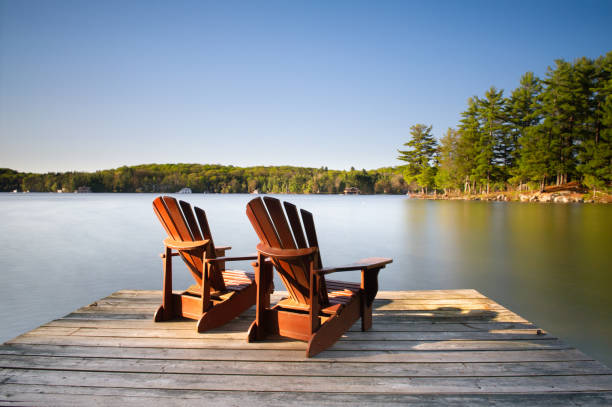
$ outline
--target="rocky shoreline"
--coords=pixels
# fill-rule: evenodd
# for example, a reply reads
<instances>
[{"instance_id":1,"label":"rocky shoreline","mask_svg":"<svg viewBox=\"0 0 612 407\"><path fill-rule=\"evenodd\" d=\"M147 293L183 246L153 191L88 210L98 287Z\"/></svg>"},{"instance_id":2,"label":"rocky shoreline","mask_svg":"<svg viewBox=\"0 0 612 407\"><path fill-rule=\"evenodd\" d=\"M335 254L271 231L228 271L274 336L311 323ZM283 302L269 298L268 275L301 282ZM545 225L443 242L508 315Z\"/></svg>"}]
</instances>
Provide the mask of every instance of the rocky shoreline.
<instances>
[{"instance_id":1,"label":"rocky shoreline","mask_svg":"<svg viewBox=\"0 0 612 407\"><path fill-rule=\"evenodd\" d=\"M422 194L409 194L410 198L417 199L440 200L456 200L479 201L525 202L556 203L612 203L612 195L608 194L600 193L594 195L591 193L580 193L573 191L566 191L544 192L539 191L535 192L501 192L490 194L430 194L426 195Z\"/></svg>"}]
</instances>

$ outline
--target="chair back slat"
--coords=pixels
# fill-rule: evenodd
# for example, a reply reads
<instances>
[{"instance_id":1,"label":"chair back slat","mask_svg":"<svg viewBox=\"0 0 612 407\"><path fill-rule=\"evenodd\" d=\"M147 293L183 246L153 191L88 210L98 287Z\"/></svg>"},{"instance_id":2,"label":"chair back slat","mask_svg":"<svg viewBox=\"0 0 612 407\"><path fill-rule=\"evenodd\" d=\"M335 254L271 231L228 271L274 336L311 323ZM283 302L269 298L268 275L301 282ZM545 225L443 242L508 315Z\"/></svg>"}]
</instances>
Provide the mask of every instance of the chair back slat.
<instances>
[{"instance_id":1,"label":"chair back slat","mask_svg":"<svg viewBox=\"0 0 612 407\"><path fill-rule=\"evenodd\" d=\"M311 212L301 209L300 212L302 216L302 222L304 226L309 246L314 246L319 247L313 216ZM319 281L320 281L320 285L319 290L321 302L323 304L329 303L325 278L322 276ZM315 268L322 268L323 264L319 250L315 259Z\"/></svg>"},{"instance_id":2,"label":"chair back slat","mask_svg":"<svg viewBox=\"0 0 612 407\"><path fill-rule=\"evenodd\" d=\"M169 215L178 233L180 240L185 241L193 241L195 240L183 215L178 203L176 199L165 195L162 199L167 209Z\"/></svg>"},{"instance_id":3,"label":"chair back slat","mask_svg":"<svg viewBox=\"0 0 612 407\"><path fill-rule=\"evenodd\" d=\"M179 204L182 210L184 217L192 236L193 236L194 240L203 240L202 235L199 228L194 215L190 204L186 202L181 200Z\"/></svg>"},{"instance_id":4,"label":"chair back slat","mask_svg":"<svg viewBox=\"0 0 612 407\"><path fill-rule=\"evenodd\" d=\"M311 212L301 209L300 212L302 216L302 220L305 229L309 247L315 246L319 248L319 245L316 233L313 216ZM316 267L321 268L323 267L321 258L320 251L317 254L317 262Z\"/></svg>"},{"instance_id":5,"label":"chair back slat","mask_svg":"<svg viewBox=\"0 0 612 407\"><path fill-rule=\"evenodd\" d=\"M264 202L280 241L280 248L287 249L295 249L296 245L294 241L293 236L279 200L271 197L264 197Z\"/></svg>"},{"instance_id":6,"label":"chair back slat","mask_svg":"<svg viewBox=\"0 0 612 407\"><path fill-rule=\"evenodd\" d=\"M295 239L298 248L306 248L308 247L301 224L298 212L296 206L288 202L283 202L283 203L287 217L291 225Z\"/></svg>"},{"instance_id":7,"label":"chair back slat","mask_svg":"<svg viewBox=\"0 0 612 407\"><path fill-rule=\"evenodd\" d=\"M277 235L274 227L261 198L255 198L248 203L246 213L254 228L256 233L260 239L260 241L272 247L280 248L281 246L280 240Z\"/></svg>"},{"instance_id":8,"label":"chair back slat","mask_svg":"<svg viewBox=\"0 0 612 407\"><path fill-rule=\"evenodd\" d=\"M205 211L198 207L194 207L195 214L203 236L203 239L209 240L206 250L206 258L217 258L216 250L205 212ZM226 288L222 272L218 267L214 266L212 269L211 284L213 288L220 291L224 291Z\"/></svg>"},{"instance_id":9,"label":"chair back slat","mask_svg":"<svg viewBox=\"0 0 612 407\"><path fill-rule=\"evenodd\" d=\"M180 238L177 230L169 215L166 207L161 197L157 197L153 202L154 211L168 235L174 239Z\"/></svg>"},{"instance_id":10,"label":"chair back slat","mask_svg":"<svg viewBox=\"0 0 612 407\"><path fill-rule=\"evenodd\" d=\"M203 235L203 239L209 239L214 251L214 246L212 236L207 219L205 212L201 208L197 207L195 207L195 213Z\"/></svg>"},{"instance_id":11,"label":"chair back slat","mask_svg":"<svg viewBox=\"0 0 612 407\"><path fill-rule=\"evenodd\" d=\"M313 217L311 213L301 208L300 212L302 216L302 222L303 222L307 238L308 238L308 243L309 247L318 246L318 240L316 234Z\"/></svg>"}]
</instances>

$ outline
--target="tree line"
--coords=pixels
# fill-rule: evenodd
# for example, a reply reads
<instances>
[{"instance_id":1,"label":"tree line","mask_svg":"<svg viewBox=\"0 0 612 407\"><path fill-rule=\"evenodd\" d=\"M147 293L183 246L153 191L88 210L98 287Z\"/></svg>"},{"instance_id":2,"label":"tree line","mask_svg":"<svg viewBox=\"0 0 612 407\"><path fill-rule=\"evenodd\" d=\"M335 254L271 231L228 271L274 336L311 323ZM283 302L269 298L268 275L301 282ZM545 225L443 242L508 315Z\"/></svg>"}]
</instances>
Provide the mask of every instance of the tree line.
<instances>
[{"instance_id":1,"label":"tree line","mask_svg":"<svg viewBox=\"0 0 612 407\"><path fill-rule=\"evenodd\" d=\"M33 173L23 173L8 169L0 169L0 191L8 192L13 190L39 192L73 192L82 186L89 187L92 192L135 192L174 193L186 187L197 193L249 193L256 190L262 193L319 193L334 194L343 193L345 188L356 187L364 194L401 194L407 192L408 186L404 180L401 168L383 168L375 170L329 170L326 166L318 169L288 166L271 166L241 167L217 165L185 164L147 164L93 172L72 172L37 174Z\"/></svg>"},{"instance_id":2,"label":"tree line","mask_svg":"<svg viewBox=\"0 0 612 407\"><path fill-rule=\"evenodd\" d=\"M407 163L404 167L406 181L426 192L433 189L466 193L488 193L494 190L507 190L542 189L548 185L558 185L577 180L595 191L612 187L612 51L596 59L580 58L572 63L557 59L553 67L549 67L544 78L539 78L529 71L521 77L519 86L506 97L503 91L492 87L480 97L474 96L468 99L467 106L456 129L449 129L438 142L431 133L432 127L420 123L411 127L411 136L398 158Z\"/></svg>"}]
</instances>

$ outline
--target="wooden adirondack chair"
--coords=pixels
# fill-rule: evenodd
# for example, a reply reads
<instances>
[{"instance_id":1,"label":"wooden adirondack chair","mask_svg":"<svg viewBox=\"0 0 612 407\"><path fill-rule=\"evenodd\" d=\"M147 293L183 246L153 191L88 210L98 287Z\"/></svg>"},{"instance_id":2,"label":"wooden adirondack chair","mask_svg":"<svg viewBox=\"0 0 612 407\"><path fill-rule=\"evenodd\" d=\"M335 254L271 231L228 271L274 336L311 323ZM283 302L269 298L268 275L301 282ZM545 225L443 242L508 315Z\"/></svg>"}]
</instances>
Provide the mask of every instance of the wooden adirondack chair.
<instances>
[{"instance_id":1,"label":"wooden adirondack chair","mask_svg":"<svg viewBox=\"0 0 612 407\"><path fill-rule=\"evenodd\" d=\"M257 290L253 273L225 269L225 262L243 260L255 260L257 256L223 257L231 247L215 247L205 213L202 209L195 207L195 217L189 202L178 201L170 196L157 197L153 202L154 211L168 234L168 238L164 240L165 252L161 255L163 263L163 291L162 304L155 313L154 321L158 322L183 317L198 320L197 331L202 332L223 325L256 303ZM173 256L181 256L197 284L180 293L172 293L172 260Z\"/></svg>"},{"instance_id":2,"label":"wooden adirondack chair","mask_svg":"<svg viewBox=\"0 0 612 407\"><path fill-rule=\"evenodd\" d=\"M246 212L260 240L257 246L258 256L254 265L258 290L256 312L256 319L250 327L248 337L249 342L263 339L269 334L275 334L309 342L305 353L309 358L332 345L361 317L361 328L364 332L372 326L372 304L378 289L377 276L379 271L393 260L386 258L368 258L341 267L323 268L320 255L312 214L304 210L298 211L295 205L284 201L282 206L280 200L270 197L258 197L248 203ZM272 268L268 259L275 266L289 293L289 297L281 300L271 308L269 292L259 287L266 287L272 279ZM350 270L362 270L361 284L338 281L326 280L325 274Z\"/></svg>"}]
</instances>

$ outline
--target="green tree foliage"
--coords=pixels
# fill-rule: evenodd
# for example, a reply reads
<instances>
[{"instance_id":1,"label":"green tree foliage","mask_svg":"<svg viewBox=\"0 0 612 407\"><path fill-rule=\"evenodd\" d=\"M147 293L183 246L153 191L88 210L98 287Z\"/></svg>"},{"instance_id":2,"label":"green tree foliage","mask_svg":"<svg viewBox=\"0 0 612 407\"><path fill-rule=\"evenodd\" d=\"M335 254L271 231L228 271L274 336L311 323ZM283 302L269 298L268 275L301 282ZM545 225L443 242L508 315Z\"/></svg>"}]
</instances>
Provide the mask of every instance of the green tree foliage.
<instances>
[{"instance_id":1,"label":"green tree foliage","mask_svg":"<svg viewBox=\"0 0 612 407\"><path fill-rule=\"evenodd\" d=\"M465 193L470 193L474 188L476 181L474 175L476 168L476 158L479 152L477 148L480 140L480 135L482 131L479 119L478 102L478 97L473 97L468 99L468 109L461 113L462 118L459 127L459 138L457 141L456 161L455 166L464 181L463 184L463 189Z\"/></svg>"},{"instance_id":2,"label":"green tree foliage","mask_svg":"<svg viewBox=\"0 0 612 407\"><path fill-rule=\"evenodd\" d=\"M592 94L591 102L589 107L592 112L589 116L583 136L578 156L580 162L577 169L582 175L584 183L594 190L601 189L612 183L612 51L606 55L597 59L593 64L592 79L588 81L591 86L590 90Z\"/></svg>"},{"instance_id":3,"label":"green tree foliage","mask_svg":"<svg viewBox=\"0 0 612 407\"><path fill-rule=\"evenodd\" d=\"M523 75L518 88L512 91L510 98L503 98L503 91L492 87L481 97L468 98L467 109L462 113L457 132L449 131L441 141L438 170L434 181L438 189L462 189L465 194L477 191L486 192L514 187L544 188L548 184L560 184L575 180L579 181L594 189L607 189L612 187L612 52L597 59L580 58L571 63L559 59L547 71L542 81L529 71ZM414 180L419 170L416 158L416 149L399 158L408 161L407 172Z\"/></svg>"},{"instance_id":4,"label":"green tree foliage","mask_svg":"<svg viewBox=\"0 0 612 407\"><path fill-rule=\"evenodd\" d=\"M193 192L224 193L247 193L256 190L263 193L311 193L332 194L343 193L345 187L357 187L364 193L380 193L397 194L406 193L407 186L402 177L403 168L383 168L376 170L355 170L347 171L329 170L325 167L318 169L286 166L274 167L250 167L246 168L230 166L190 164L149 164L99 171L93 173L81 172L51 173L43 174L21 173L8 169L0 169L0 191L11 191L15 189L36 192L54 192L62 189L66 192L72 192L83 186L90 187L93 192L131 192L174 193L185 187L191 188Z\"/></svg>"},{"instance_id":5,"label":"green tree foliage","mask_svg":"<svg viewBox=\"0 0 612 407\"><path fill-rule=\"evenodd\" d=\"M485 93L484 98L478 100L477 109L477 113L480 123L479 136L475 146L477 152L475 158L476 167L473 171L477 181L482 185L486 185L486 192L489 193L491 181L505 180L510 153L514 147L510 145L504 112L505 108L505 102L502 89L498 91L495 87L492 87Z\"/></svg>"},{"instance_id":6,"label":"green tree foliage","mask_svg":"<svg viewBox=\"0 0 612 407\"><path fill-rule=\"evenodd\" d=\"M400 154L398 159L406 162L405 171L405 178L408 183L415 182L424 191L434 186L434 182L436 170L433 160L437 150L437 142L432 133L431 134L432 126L427 127L425 124L416 124L410 128L411 139L403 145L409 147L407 150L397 150Z\"/></svg>"},{"instance_id":7,"label":"green tree foliage","mask_svg":"<svg viewBox=\"0 0 612 407\"><path fill-rule=\"evenodd\" d=\"M541 121L540 108L538 96L541 92L542 86L540 81L532 72L528 72L521 77L520 86L513 91L508 101L507 110L508 127L509 135L515 148L510 157L511 161L509 166L512 177L510 181L514 183L519 183L519 189L522 189L523 183L529 180L533 172L537 175L538 171L528 171L528 163L521 161L527 159L526 152L534 141L529 139L531 135L529 130ZM530 149L536 156L529 158L537 160L537 150Z\"/></svg>"},{"instance_id":8,"label":"green tree foliage","mask_svg":"<svg viewBox=\"0 0 612 407\"><path fill-rule=\"evenodd\" d=\"M435 183L438 188L443 189L445 193L448 193L450 189L456 189L459 184L460 186L463 180L459 165L460 163L457 154L459 150L459 134L456 130L449 128L444 136L440 140L438 160L439 160L438 170L435 177Z\"/></svg>"}]
</instances>

